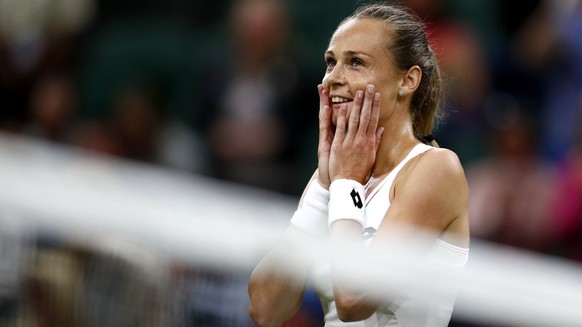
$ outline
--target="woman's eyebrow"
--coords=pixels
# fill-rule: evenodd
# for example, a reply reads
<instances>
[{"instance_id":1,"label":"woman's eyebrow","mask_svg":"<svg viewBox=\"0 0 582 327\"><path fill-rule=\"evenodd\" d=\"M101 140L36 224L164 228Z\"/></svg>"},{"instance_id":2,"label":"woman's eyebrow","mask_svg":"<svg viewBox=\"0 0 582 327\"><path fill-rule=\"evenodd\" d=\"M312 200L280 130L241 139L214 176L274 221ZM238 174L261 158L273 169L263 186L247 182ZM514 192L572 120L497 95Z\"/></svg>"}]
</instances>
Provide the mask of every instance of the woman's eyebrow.
<instances>
[{"instance_id":1,"label":"woman's eyebrow","mask_svg":"<svg viewBox=\"0 0 582 327\"><path fill-rule=\"evenodd\" d=\"M348 50L346 50L341 53L345 56L352 56L361 55L369 57L373 57L373 56L367 53L360 51Z\"/></svg>"},{"instance_id":2,"label":"woman's eyebrow","mask_svg":"<svg viewBox=\"0 0 582 327\"><path fill-rule=\"evenodd\" d=\"M373 56L367 53L361 51L349 50L345 50L341 53L345 56L353 56L360 55L369 57L373 58ZM324 55L328 55L335 56L335 53L331 50L327 50Z\"/></svg>"}]
</instances>

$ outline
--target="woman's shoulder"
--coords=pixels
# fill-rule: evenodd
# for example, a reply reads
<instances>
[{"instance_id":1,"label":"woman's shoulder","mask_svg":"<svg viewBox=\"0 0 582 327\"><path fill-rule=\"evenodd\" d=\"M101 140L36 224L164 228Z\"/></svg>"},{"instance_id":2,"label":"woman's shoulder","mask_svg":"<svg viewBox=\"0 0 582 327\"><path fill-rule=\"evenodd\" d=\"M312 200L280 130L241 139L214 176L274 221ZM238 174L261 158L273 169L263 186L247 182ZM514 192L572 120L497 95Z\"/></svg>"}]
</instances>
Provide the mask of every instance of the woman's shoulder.
<instances>
[{"instance_id":1,"label":"woman's shoulder","mask_svg":"<svg viewBox=\"0 0 582 327\"><path fill-rule=\"evenodd\" d=\"M434 148L416 156L407 163L395 181L391 203L392 219L405 219L406 223L431 230L444 231L453 221L460 217L467 217L468 203L468 187L460 161L456 154L450 150L439 148Z\"/></svg>"},{"instance_id":2,"label":"woman's shoulder","mask_svg":"<svg viewBox=\"0 0 582 327\"><path fill-rule=\"evenodd\" d=\"M464 175L464 170L459 158L456 153L451 150L444 148L434 148L430 150L423 153L424 159L420 158L419 163L420 167L434 171L441 171L445 172L447 171L451 173Z\"/></svg>"},{"instance_id":3,"label":"woman's shoulder","mask_svg":"<svg viewBox=\"0 0 582 327\"><path fill-rule=\"evenodd\" d=\"M449 187L465 187L466 181L464 170L459 158L454 151L444 148L432 148L412 159L407 167L405 167L402 175L401 184L405 184L413 186L421 185L425 188L439 190L443 190Z\"/></svg>"}]
</instances>

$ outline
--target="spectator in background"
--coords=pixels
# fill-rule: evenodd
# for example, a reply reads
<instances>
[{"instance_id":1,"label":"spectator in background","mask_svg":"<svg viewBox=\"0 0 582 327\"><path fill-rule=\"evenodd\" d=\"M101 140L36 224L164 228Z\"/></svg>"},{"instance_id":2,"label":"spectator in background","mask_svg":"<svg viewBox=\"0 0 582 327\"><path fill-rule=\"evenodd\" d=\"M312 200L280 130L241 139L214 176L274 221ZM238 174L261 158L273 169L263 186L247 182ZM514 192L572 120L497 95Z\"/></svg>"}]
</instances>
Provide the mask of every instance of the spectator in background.
<instances>
[{"instance_id":1,"label":"spectator in background","mask_svg":"<svg viewBox=\"0 0 582 327\"><path fill-rule=\"evenodd\" d=\"M560 165L555 196L551 210L552 218L548 223L547 228L551 236L549 249L551 254L582 262L582 133L577 131L576 145L566 155L564 164ZM582 112L582 103L577 111Z\"/></svg>"},{"instance_id":2,"label":"spectator in background","mask_svg":"<svg viewBox=\"0 0 582 327\"><path fill-rule=\"evenodd\" d=\"M405 4L426 22L427 33L429 41L434 49L446 83L445 119L435 132L438 144L457 153L464 165L481 158L485 155L486 144L483 139L482 134L488 129L484 118L483 105L491 89L491 85L487 61L484 55L484 50L477 37L470 26L448 16L444 8L446 1L418 0L405 0Z\"/></svg>"},{"instance_id":3,"label":"spectator in background","mask_svg":"<svg viewBox=\"0 0 582 327\"><path fill-rule=\"evenodd\" d=\"M207 74L202 92L201 109L194 124L203 132L209 147L211 176L234 182L263 188L287 194L299 194L301 187L297 182L300 172L297 163L297 152L305 148L301 141L315 101L308 95L318 95L311 89L312 83L303 83L298 62L293 52L289 19L290 13L283 0L238 0L233 2L229 18L230 45L227 55L217 58ZM197 326L251 326L252 322L248 316L249 299L246 290L247 277L211 271L191 274L189 283L191 310L191 322ZM311 294L304 307L287 326L317 326L321 321L320 304L315 295ZM315 123L312 130L317 131ZM308 302L313 298L317 302ZM312 149L316 154L316 146ZM207 302L212 297L212 303Z\"/></svg>"},{"instance_id":4,"label":"spectator in background","mask_svg":"<svg viewBox=\"0 0 582 327\"><path fill-rule=\"evenodd\" d=\"M540 135L544 157L556 163L559 169L556 180L556 192L551 202L550 220L546 221L544 226L548 235L546 250L553 254L580 261L582 260L582 244L579 239L582 234L582 208L579 203L582 196L580 145L580 134L578 130L582 116L582 37L582 0L564 1L547 1L542 1L519 30L512 44L513 54L525 68L542 81L540 118L543 123Z\"/></svg>"},{"instance_id":5,"label":"spectator in background","mask_svg":"<svg viewBox=\"0 0 582 327\"><path fill-rule=\"evenodd\" d=\"M447 52L439 51L438 59L445 73L445 78L447 82L447 91L445 105L446 116L443 124L438 127L436 133L438 140L443 147L451 149L457 153L464 164L468 164L485 156L487 147L487 143L482 136L489 130L485 120L484 105L490 95L491 90L490 79L485 58L479 45L470 32L461 28L456 29L452 27L437 34L442 39L435 41L437 49L447 49Z\"/></svg>"},{"instance_id":6,"label":"spectator in background","mask_svg":"<svg viewBox=\"0 0 582 327\"><path fill-rule=\"evenodd\" d=\"M31 94L29 104L29 122L26 132L31 135L49 140L66 143L70 141L70 134L74 124L77 103L76 98L76 90L70 77L66 74L55 73L42 77L34 84Z\"/></svg>"},{"instance_id":7,"label":"spectator in background","mask_svg":"<svg viewBox=\"0 0 582 327\"><path fill-rule=\"evenodd\" d=\"M111 106L111 123L121 145L122 151L121 155L126 158L140 161L153 163L157 161L156 141L162 118L163 108L163 101L160 94L155 88L141 87L130 87L119 90L118 95L115 97Z\"/></svg>"},{"instance_id":8,"label":"spectator in background","mask_svg":"<svg viewBox=\"0 0 582 327\"><path fill-rule=\"evenodd\" d=\"M177 326L175 313L180 311L175 300L178 294L171 270L171 261L165 259L152 249L143 250L144 244L135 244L124 239L118 240L110 235L106 236L100 235L98 244L91 240L86 243L60 241L54 242L40 242L34 249L34 254L26 263L22 299L18 303L17 311L8 318L2 326L35 327L133 327L158 327Z\"/></svg>"},{"instance_id":9,"label":"spectator in background","mask_svg":"<svg viewBox=\"0 0 582 327\"><path fill-rule=\"evenodd\" d=\"M238 0L233 2L228 22L230 43L226 56L216 58L206 75L200 111L194 123L206 138L210 155L209 174L217 178L288 194L298 194L300 187L296 182L299 171L295 161L301 138L297 133L304 127L298 119L306 119L301 110L318 110L312 106L305 105L309 96L300 91L302 86L299 67L293 52L288 12L283 0ZM188 276L188 285L190 312L190 324L197 326L253 326L248 314L249 301L246 287L248 276L217 271L197 271L193 269ZM314 294L310 299L316 299L317 303L305 302L305 308L286 326L315 326L322 321L321 317L311 313L313 307L322 308Z\"/></svg>"},{"instance_id":10,"label":"spectator in background","mask_svg":"<svg viewBox=\"0 0 582 327\"><path fill-rule=\"evenodd\" d=\"M289 13L281 0L242 0L234 2L230 18L230 27L232 46L226 58L219 58L209 75L203 94L201 114L197 122L207 138L212 161L210 175L232 181L266 188L285 193L297 193L298 188L296 184L297 168L293 164L294 150L298 147L296 133L302 129L302 121L309 106L305 105L305 93L298 92L301 86L298 67L292 53L288 20Z\"/></svg>"},{"instance_id":11,"label":"spectator in background","mask_svg":"<svg viewBox=\"0 0 582 327\"><path fill-rule=\"evenodd\" d=\"M94 0L79 0L75 1L57 0L24 0L20 1L0 0L0 108L0 128L17 131L21 131L24 127L27 119L26 112L31 90L39 77L44 76L47 72L68 68L73 61L79 35L86 27L93 17L95 6Z\"/></svg>"},{"instance_id":12,"label":"spectator in background","mask_svg":"<svg viewBox=\"0 0 582 327\"><path fill-rule=\"evenodd\" d=\"M470 189L470 201L471 233L479 238L498 243L536 251L547 251L548 232L546 225L550 218L550 205L553 195L554 167L538 157L536 150L538 143L535 127L526 115L526 111L520 107L515 99L509 96L499 96L499 100L489 104L498 111L491 114L492 128L492 139L494 146L492 155L475 163L467 168L467 176Z\"/></svg>"},{"instance_id":13,"label":"spectator in background","mask_svg":"<svg viewBox=\"0 0 582 327\"><path fill-rule=\"evenodd\" d=\"M205 150L198 136L179 122L167 107L166 95L153 83L142 81L137 81L120 90L112 102L110 112L110 125L119 147L118 155L128 159L151 163L192 172L203 171L206 164Z\"/></svg>"},{"instance_id":14,"label":"spectator in background","mask_svg":"<svg viewBox=\"0 0 582 327\"><path fill-rule=\"evenodd\" d=\"M105 155L121 156L122 152L121 145L116 136L114 135L113 130L106 122L99 120L85 118L81 121L77 123L72 133L71 140L71 145L81 148L90 152Z\"/></svg>"},{"instance_id":15,"label":"spectator in background","mask_svg":"<svg viewBox=\"0 0 582 327\"><path fill-rule=\"evenodd\" d=\"M514 42L514 52L523 64L543 77L544 83L542 106L542 120L545 124L542 139L544 153L547 157L556 162L563 162L568 154L575 144L576 133L580 119L580 109L582 102L582 37L582 1L578 0L570 1L543 1L522 27Z\"/></svg>"}]
</instances>

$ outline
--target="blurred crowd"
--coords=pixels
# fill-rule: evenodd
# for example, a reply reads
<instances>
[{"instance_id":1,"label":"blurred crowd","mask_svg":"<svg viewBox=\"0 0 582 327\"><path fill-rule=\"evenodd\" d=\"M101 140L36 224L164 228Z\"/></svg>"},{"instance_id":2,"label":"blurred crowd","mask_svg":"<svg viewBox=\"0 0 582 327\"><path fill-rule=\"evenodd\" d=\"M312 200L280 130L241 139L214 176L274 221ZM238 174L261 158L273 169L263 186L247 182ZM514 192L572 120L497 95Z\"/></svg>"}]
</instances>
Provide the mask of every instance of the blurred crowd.
<instances>
[{"instance_id":1,"label":"blurred crowd","mask_svg":"<svg viewBox=\"0 0 582 327\"><path fill-rule=\"evenodd\" d=\"M197 1L181 0L0 0L0 131L34 137L104 155L123 158L298 196L317 163L317 86L324 74L323 52L336 25L357 6L354 0L257 0ZM439 144L458 153L469 181L472 237L582 262L582 134L579 130L582 106L582 0L539 0L524 2L493 0L402 0L424 20L446 79L445 117L434 133ZM171 272L180 277L178 285L172 284L174 307L183 319L175 326L249 326L246 316L245 278L221 272L172 267ZM42 266L32 276L28 268L0 269L3 280L18 280L1 271L28 270L27 295L0 294L0 327L35 302L20 304L26 297L43 301L51 286L42 286ZM67 273L80 274L82 267L103 259L85 248L39 243L44 252L33 260L37 266L53 257ZM288 326L321 326L321 314L310 291L303 308ZM36 314L52 320L49 305L38 306ZM61 323L39 322L14 326L65 326ZM122 263L102 273L121 274Z\"/></svg>"}]
</instances>

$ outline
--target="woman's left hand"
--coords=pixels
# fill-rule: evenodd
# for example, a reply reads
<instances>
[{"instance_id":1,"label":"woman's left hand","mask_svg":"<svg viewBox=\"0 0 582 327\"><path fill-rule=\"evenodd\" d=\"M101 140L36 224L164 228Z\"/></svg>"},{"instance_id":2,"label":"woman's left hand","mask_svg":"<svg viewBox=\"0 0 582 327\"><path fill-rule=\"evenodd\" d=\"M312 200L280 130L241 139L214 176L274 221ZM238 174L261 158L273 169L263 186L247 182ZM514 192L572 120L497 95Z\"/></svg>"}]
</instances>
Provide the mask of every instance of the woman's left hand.
<instances>
[{"instance_id":1,"label":"woman's left hand","mask_svg":"<svg viewBox=\"0 0 582 327\"><path fill-rule=\"evenodd\" d=\"M336 129L333 141L331 147L331 151L329 161L329 175L332 182L337 179L350 179L355 180L362 184L366 183L370 177L383 131L383 127L378 128L380 105L380 93L375 93L375 89L373 85L368 85L365 91L358 91L352 105L352 110L349 117L347 117L347 104L342 104L338 114Z\"/></svg>"}]
</instances>

